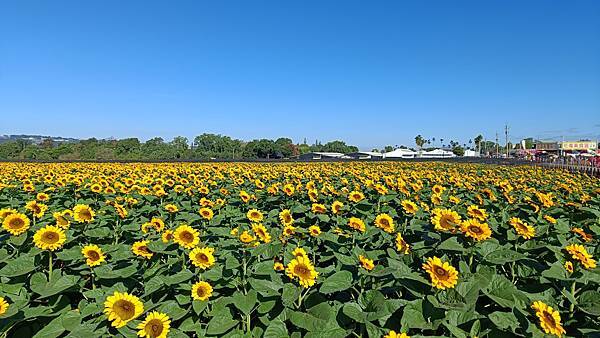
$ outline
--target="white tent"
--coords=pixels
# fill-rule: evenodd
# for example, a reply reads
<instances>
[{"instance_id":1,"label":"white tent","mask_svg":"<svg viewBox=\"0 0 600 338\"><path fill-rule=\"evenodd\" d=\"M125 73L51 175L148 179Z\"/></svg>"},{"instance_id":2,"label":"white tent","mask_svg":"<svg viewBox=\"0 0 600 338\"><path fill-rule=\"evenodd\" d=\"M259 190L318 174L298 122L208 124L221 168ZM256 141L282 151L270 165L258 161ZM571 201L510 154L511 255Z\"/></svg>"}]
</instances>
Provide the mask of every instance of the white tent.
<instances>
[{"instance_id":1,"label":"white tent","mask_svg":"<svg viewBox=\"0 0 600 338\"><path fill-rule=\"evenodd\" d=\"M456 156L453 152L444 150L442 149L433 149L435 150L428 151L421 153L420 157L425 158L443 158L456 157Z\"/></svg>"},{"instance_id":2,"label":"white tent","mask_svg":"<svg viewBox=\"0 0 600 338\"><path fill-rule=\"evenodd\" d=\"M466 157L480 157L480 153L474 150L466 149L463 156Z\"/></svg>"},{"instance_id":3,"label":"white tent","mask_svg":"<svg viewBox=\"0 0 600 338\"><path fill-rule=\"evenodd\" d=\"M399 149L392 150L394 151L384 153L383 156L385 158L414 158L417 156L417 152L411 151L413 150L400 148Z\"/></svg>"}]
</instances>

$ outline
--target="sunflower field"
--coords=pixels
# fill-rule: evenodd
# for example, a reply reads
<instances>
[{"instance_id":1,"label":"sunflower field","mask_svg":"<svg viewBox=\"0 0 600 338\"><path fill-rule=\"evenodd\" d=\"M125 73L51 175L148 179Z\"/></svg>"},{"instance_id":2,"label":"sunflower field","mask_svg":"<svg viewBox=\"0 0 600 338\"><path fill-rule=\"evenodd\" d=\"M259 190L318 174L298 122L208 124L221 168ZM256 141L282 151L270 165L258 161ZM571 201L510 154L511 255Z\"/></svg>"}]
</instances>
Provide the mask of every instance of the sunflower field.
<instances>
[{"instance_id":1,"label":"sunflower field","mask_svg":"<svg viewBox=\"0 0 600 338\"><path fill-rule=\"evenodd\" d=\"M366 337L487 337L600 336L600 270L597 265L600 230L600 181L583 175L526 166L497 166L439 163L345 163L172 163L148 164L80 163L0 163L0 337Z\"/></svg>"}]
</instances>

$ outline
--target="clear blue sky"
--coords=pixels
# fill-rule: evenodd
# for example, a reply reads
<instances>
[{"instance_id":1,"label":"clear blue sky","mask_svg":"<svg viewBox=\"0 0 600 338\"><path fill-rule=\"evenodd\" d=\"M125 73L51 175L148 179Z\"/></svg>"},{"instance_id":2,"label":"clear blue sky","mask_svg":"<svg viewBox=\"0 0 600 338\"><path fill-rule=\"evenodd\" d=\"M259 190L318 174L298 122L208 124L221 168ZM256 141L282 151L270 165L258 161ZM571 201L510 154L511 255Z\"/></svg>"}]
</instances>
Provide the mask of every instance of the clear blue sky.
<instances>
[{"instance_id":1,"label":"clear blue sky","mask_svg":"<svg viewBox=\"0 0 600 338\"><path fill-rule=\"evenodd\" d=\"M240 139L291 137L294 141L343 139L364 149L392 144L414 144L414 135L466 141L481 132L490 139L508 123L515 138L530 136L544 138L565 136L600 138L600 1L480 1L267 1L47 1L7 0L0 2L0 134L30 133L83 138L136 137L143 139L158 135L168 140L177 135L191 137L206 132L226 134Z\"/></svg>"}]
</instances>

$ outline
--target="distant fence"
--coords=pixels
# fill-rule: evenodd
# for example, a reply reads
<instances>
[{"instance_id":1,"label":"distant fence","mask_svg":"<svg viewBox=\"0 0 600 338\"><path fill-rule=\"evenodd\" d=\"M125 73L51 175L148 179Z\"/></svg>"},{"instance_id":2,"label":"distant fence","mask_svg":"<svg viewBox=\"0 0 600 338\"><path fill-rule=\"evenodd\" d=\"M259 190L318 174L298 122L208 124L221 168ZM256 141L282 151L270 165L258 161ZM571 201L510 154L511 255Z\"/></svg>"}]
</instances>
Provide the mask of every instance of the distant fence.
<instances>
[{"instance_id":1,"label":"distant fence","mask_svg":"<svg viewBox=\"0 0 600 338\"><path fill-rule=\"evenodd\" d=\"M571 172L578 172L586 174L593 177L600 177L600 167L589 165L576 164L568 163L540 162L531 162L529 163L537 167L550 168L564 170Z\"/></svg>"}]
</instances>

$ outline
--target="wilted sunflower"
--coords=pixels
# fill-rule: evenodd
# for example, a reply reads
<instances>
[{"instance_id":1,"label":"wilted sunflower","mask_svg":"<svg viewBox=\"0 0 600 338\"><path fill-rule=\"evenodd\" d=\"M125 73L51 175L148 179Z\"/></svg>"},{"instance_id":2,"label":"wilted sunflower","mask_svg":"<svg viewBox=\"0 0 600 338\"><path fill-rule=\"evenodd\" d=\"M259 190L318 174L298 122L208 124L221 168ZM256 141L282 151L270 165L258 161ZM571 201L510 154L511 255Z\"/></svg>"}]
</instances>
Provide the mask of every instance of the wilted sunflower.
<instances>
[{"instance_id":1,"label":"wilted sunflower","mask_svg":"<svg viewBox=\"0 0 600 338\"><path fill-rule=\"evenodd\" d=\"M476 219L482 222L486 220L488 216L485 210L480 208L476 205L472 205L467 208L467 214L471 217Z\"/></svg>"},{"instance_id":2,"label":"wilted sunflower","mask_svg":"<svg viewBox=\"0 0 600 338\"><path fill-rule=\"evenodd\" d=\"M54 211L53 216L56 221L56 225L61 228L64 229L68 229L70 224L70 220L65 216L70 215L70 210L65 210L67 211L59 212L55 212Z\"/></svg>"},{"instance_id":3,"label":"wilted sunflower","mask_svg":"<svg viewBox=\"0 0 600 338\"><path fill-rule=\"evenodd\" d=\"M204 247L206 248L195 248L189 253L189 257L192 262L192 264L204 270L205 269L209 268L215 264L215 259L213 254L214 252L214 248Z\"/></svg>"},{"instance_id":4,"label":"wilted sunflower","mask_svg":"<svg viewBox=\"0 0 600 338\"><path fill-rule=\"evenodd\" d=\"M462 222L460 227L461 231L466 235L464 236L470 237L478 241L482 241L490 238L492 233L490 228L487 223L482 223L477 219L470 219Z\"/></svg>"},{"instance_id":5,"label":"wilted sunflower","mask_svg":"<svg viewBox=\"0 0 600 338\"><path fill-rule=\"evenodd\" d=\"M571 229L571 232L575 233L582 237L582 238L585 242L589 242L593 240L593 236L590 234L586 233L583 229L584 228L575 227Z\"/></svg>"},{"instance_id":6,"label":"wilted sunflower","mask_svg":"<svg viewBox=\"0 0 600 338\"><path fill-rule=\"evenodd\" d=\"M4 315L7 311L10 305L9 304L3 297L0 297L0 316Z\"/></svg>"},{"instance_id":7,"label":"wilted sunflower","mask_svg":"<svg viewBox=\"0 0 600 338\"><path fill-rule=\"evenodd\" d=\"M144 321L140 323L137 327L138 331L138 336L146 338L166 338L169 331L171 322L169 318L166 314L155 311L151 311L146 317Z\"/></svg>"},{"instance_id":8,"label":"wilted sunflower","mask_svg":"<svg viewBox=\"0 0 600 338\"><path fill-rule=\"evenodd\" d=\"M405 254L409 254L410 247L408 243L405 241L400 233L398 233L396 237L396 247L397 251L401 252Z\"/></svg>"},{"instance_id":9,"label":"wilted sunflower","mask_svg":"<svg viewBox=\"0 0 600 338\"><path fill-rule=\"evenodd\" d=\"M509 220L509 224L513 226L518 234L524 238L526 239L530 239L534 237L535 235L535 229L519 218L515 217L513 217Z\"/></svg>"},{"instance_id":10,"label":"wilted sunflower","mask_svg":"<svg viewBox=\"0 0 600 338\"><path fill-rule=\"evenodd\" d=\"M536 311L536 315L540 321L540 325L545 333L555 335L559 337L566 333L565 329L561 326L561 320L559 312L554 310L553 308L544 303L540 301L535 301L531 307Z\"/></svg>"},{"instance_id":11,"label":"wilted sunflower","mask_svg":"<svg viewBox=\"0 0 600 338\"><path fill-rule=\"evenodd\" d=\"M143 305L139 298L128 293L122 293L115 290L114 295L108 296L104 304L104 313L108 316L108 320L112 322L111 325L116 328L120 328L126 325L130 321L140 316L143 312Z\"/></svg>"},{"instance_id":12,"label":"wilted sunflower","mask_svg":"<svg viewBox=\"0 0 600 338\"><path fill-rule=\"evenodd\" d=\"M365 197L363 193L359 191L353 191L349 193L348 198L351 201L356 203L364 199Z\"/></svg>"},{"instance_id":13,"label":"wilted sunflower","mask_svg":"<svg viewBox=\"0 0 600 338\"><path fill-rule=\"evenodd\" d=\"M318 237L321 233L321 231L320 227L316 225L313 225L308 228L309 232L310 235L314 237Z\"/></svg>"},{"instance_id":14,"label":"wilted sunflower","mask_svg":"<svg viewBox=\"0 0 600 338\"><path fill-rule=\"evenodd\" d=\"M264 218L262 213L258 210L256 209L252 209L247 212L247 217L251 222L260 223L263 219Z\"/></svg>"},{"instance_id":15,"label":"wilted sunflower","mask_svg":"<svg viewBox=\"0 0 600 338\"><path fill-rule=\"evenodd\" d=\"M208 283L204 281L199 281L193 285L191 290L192 298L195 300L203 301L208 300L208 299L212 294L213 290L212 286Z\"/></svg>"},{"instance_id":16,"label":"wilted sunflower","mask_svg":"<svg viewBox=\"0 0 600 338\"><path fill-rule=\"evenodd\" d=\"M331 206L332 212L334 214L339 214L341 210L341 208L345 205L342 202L338 201L334 201Z\"/></svg>"},{"instance_id":17,"label":"wilted sunflower","mask_svg":"<svg viewBox=\"0 0 600 338\"><path fill-rule=\"evenodd\" d=\"M199 232L191 227L187 225L183 224L176 228L173 234L173 240L182 247L187 249L191 249L198 245L200 239L199 236Z\"/></svg>"},{"instance_id":18,"label":"wilted sunflower","mask_svg":"<svg viewBox=\"0 0 600 338\"><path fill-rule=\"evenodd\" d=\"M105 256L100 247L96 245L87 245L85 246L84 246L81 252L86 259L86 263L89 267L93 267L99 265L103 262L105 262Z\"/></svg>"},{"instance_id":19,"label":"wilted sunflower","mask_svg":"<svg viewBox=\"0 0 600 338\"><path fill-rule=\"evenodd\" d=\"M137 241L133 243L132 247L132 251L135 255L143 257L147 259L153 258L152 257L154 253L150 251L147 245L148 245L149 241L145 240L143 241Z\"/></svg>"},{"instance_id":20,"label":"wilted sunflower","mask_svg":"<svg viewBox=\"0 0 600 338\"><path fill-rule=\"evenodd\" d=\"M434 209L432 212L432 216L431 221L434 226L435 230L445 231L449 231L453 232L457 226L459 226L461 222L461 218L458 213L452 210L448 209Z\"/></svg>"},{"instance_id":21,"label":"wilted sunflower","mask_svg":"<svg viewBox=\"0 0 600 338\"><path fill-rule=\"evenodd\" d=\"M352 228L359 231L364 232L365 232L366 228L366 226L364 222L360 219L355 217L351 217L348 221L348 225Z\"/></svg>"},{"instance_id":22,"label":"wilted sunflower","mask_svg":"<svg viewBox=\"0 0 600 338\"><path fill-rule=\"evenodd\" d=\"M80 223L85 223L83 222L89 223L93 221L94 220L95 212L87 205L81 204L77 204L73 209L73 216L74 220Z\"/></svg>"},{"instance_id":23,"label":"wilted sunflower","mask_svg":"<svg viewBox=\"0 0 600 338\"><path fill-rule=\"evenodd\" d=\"M381 214L376 217L375 221L375 225L386 232L390 233L394 232L394 227L395 229L394 223L392 217L387 214Z\"/></svg>"},{"instance_id":24,"label":"wilted sunflower","mask_svg":"<svg viewBox=\"0 0 600 338\"><path fill-rule=\"evenodd\" d=\"M204 207L199 209L199 213L203 218L207 220L211 220L213 218L214 214L213 210L209 208Z\"/></svg>"},{"instance_id":25,"label":"wilted sunflower","mask_svg":"<svg viewBox=\"0 0 600 338\"><path fill-rule=\"evenodd\" d=\"M410 336L405 333L397 333L393 330L391 330L388 334L383 337L384 338L410 338Z\"/></svg>"},{"instance_id":26,"label":"wilted sunflower","mask_svg":"<svg viewBox=\"0 0 600 338\"><path fill-rule=\"evenodd\" d=\"M301 286L307 288L314 285L318 274L315 270L311 263L309 259L305 257L297 257L288 264L286 269L286 273L292 280L297 278Z\"/></svg>"},{"instance_id":27,"label":"wilted sunflower","mask_svg":"<svg viewBox=\"0 0 600 338\"><path fill-rule=\"evenodd\" d=\"M403 200L401 203L402 206L405 213L414 215L419 209L417 205L413 202L409 200Z\"/></svg>"},{"instance_id":28,"label":"wilted sunflower","mask_svg":"<svg viewBox=\"0 0 600 338\"><path fill-rule=\"evenodd\" d=\"M29 229L30 224L30 220L27 216L21 213L13 213L6 216L3 221L2 225L4 229L13 235L17 236L25 232Z\"/></svg>"},{"instance_id":29,"label":"wilted sunflower","mask_svg":"<svg viewBox=\"0 0 600 338\"><path fill-rule=\"evenodd\" d=\"M587 251L583 245L577 244L570 244L565 249L568 253L572 255L572 258L578 261L587 269L592 269L596 267L596 261L592 257Z\"/></svg>"},{"instance_id":30,"label":"wilted sunflower","mask_svg":"<svg viewBox=\"0 0 600 338\"><path fill-rule=\"evenodd\" d=\"M361 266L365 269L369 271L373 270L374 268L374 261L362 255L359 255L359 261Z\"/></svg>"},{"instance_id":31,"label":"wilted sunflower","mask_svg":"<svg viewBox=\"0 0 600 338\"><path fill-rule=\"evenodd\" d=\"M428 258L426 262L422 266L423 270L425 270L429 275L433 286L439 289L453 288L457 284L458 276L458 271L447 262L442 262L440 258L434 256L433 258Z\"/></svg>"},{"instance_id":32,"label":"wilted sunflower","mask_svg":"<svg viewBox=\"0 0 600 338\"><path fill-rule=\"evenodd\" d=\"M52 225L48 225L38 230L34 235L33 239L35 246L43 250L53 251L57 249L62 247L62 246L66 240L65 232L60 228Z\"/></svg>"},{"instance_id":33,"label":"wilted sunflower","mask_svg":"<svg viewBox=\"0 0 600 338\"><path fill-rule=\"evenodd\" d=\"M265 243L269 243L271 241L271 237L264 225L260 224L253 224L252 227L253 232L254 232L261 241Z\"/></svg>"},{"instance_id":34,"label":"wilted sunflower","mask_svg":"<svg viewBox=\"0 0 600 338\"><path fill-rule=\"evenodd\" d=\"M291 225L294 221L293 217L290 210L288 209L283 209L279 214L279 218L284 226Z\"/></svg>"}]
</instances>

